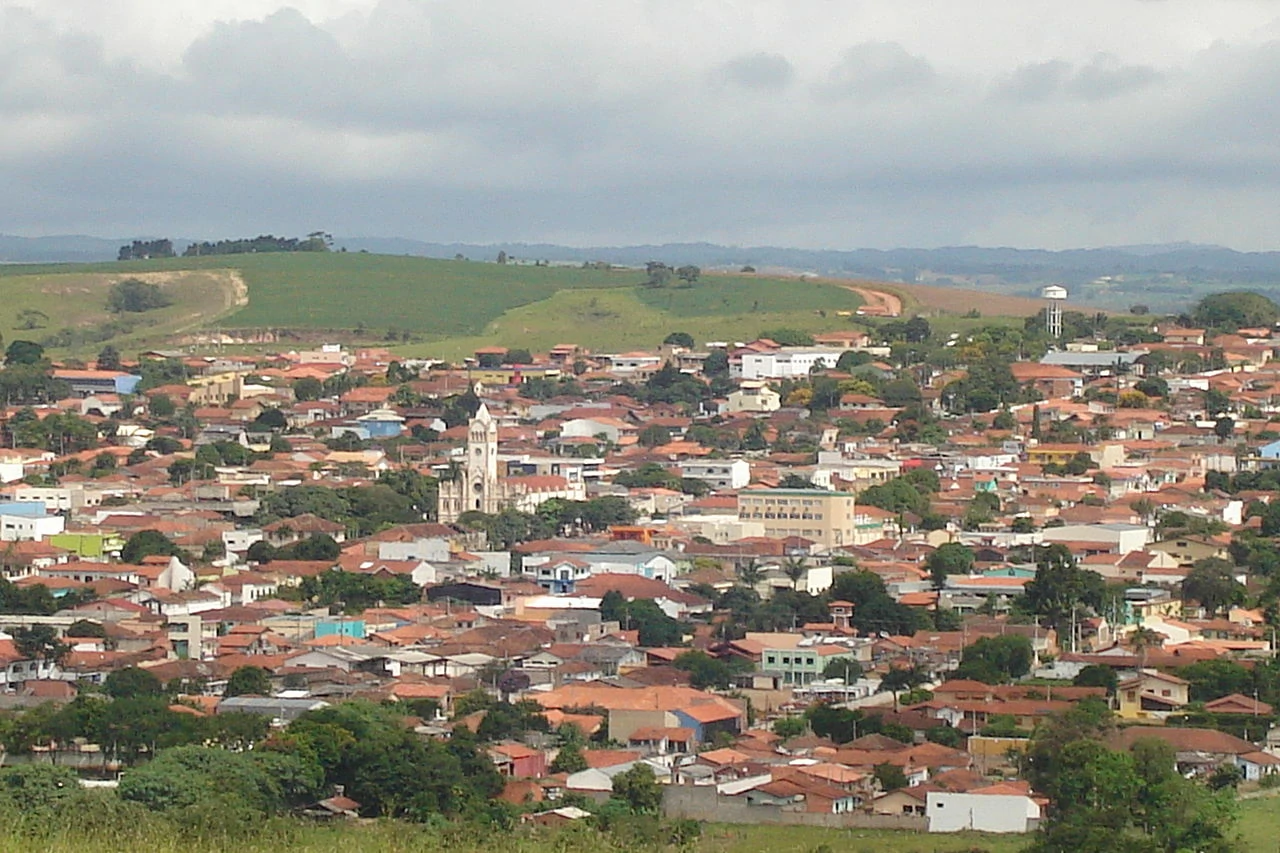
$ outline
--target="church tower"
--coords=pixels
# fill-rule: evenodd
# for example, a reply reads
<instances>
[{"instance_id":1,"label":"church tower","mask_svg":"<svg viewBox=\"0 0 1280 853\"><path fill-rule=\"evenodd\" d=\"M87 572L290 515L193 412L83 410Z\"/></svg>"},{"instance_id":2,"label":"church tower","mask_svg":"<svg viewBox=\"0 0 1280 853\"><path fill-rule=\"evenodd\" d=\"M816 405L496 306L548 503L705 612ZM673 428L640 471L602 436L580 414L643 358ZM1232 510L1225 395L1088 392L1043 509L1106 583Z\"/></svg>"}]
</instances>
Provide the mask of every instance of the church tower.
<instances>
[{"instance_id":1,"label":"church tower","mask_svg":"<svg viewBox=\"0 0 1280 853\"><path fill-rule=\"evenodd\" d=\"M465 458L462 462L459 478L454 481L443 481L439 484L438 501L438 517L440 522L448 524L456 521L464 513L475 510L493 515L501 511L507 503L503 483L499 477L498 442L498 424L482 403L469 424Z\"/></svg>"},{"instance_id":2,"label":"church tower","mask_svg":"<svg viewBox=\"0 0 1280 853\"><path fill-rule=\"evenodd\" d=\"M478 510L490 514L499 512L501 508L498 491L498 425L482 402L469 427L467 454L464 479L465 489L465 502L464 511Z\"/></svg>"}]
</instances>

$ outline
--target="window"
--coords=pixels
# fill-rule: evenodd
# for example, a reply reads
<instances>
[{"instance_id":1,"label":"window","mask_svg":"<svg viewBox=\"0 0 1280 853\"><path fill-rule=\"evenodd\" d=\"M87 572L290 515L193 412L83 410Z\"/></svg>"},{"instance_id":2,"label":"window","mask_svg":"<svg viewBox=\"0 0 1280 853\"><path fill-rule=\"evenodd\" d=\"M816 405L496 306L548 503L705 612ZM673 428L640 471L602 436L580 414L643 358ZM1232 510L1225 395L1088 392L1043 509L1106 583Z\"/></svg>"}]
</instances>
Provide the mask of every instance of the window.
<instances>
[{"instance_id":1,"label":"window","mask_svg":"<svg viewBox=\"0 0 1280 853\"><path fill-rule=\"evenodd\" d=\"M784 656L782 659L782 663L785 665L789 665L791 662L791 660L789 656Z\"/></svg>"},{"instance_id":2,"label":"window","mask_svg":"<svg viewBox=\"0 0 1280 853\"><path fill-rule=\"evenodd\" d=\"M767 655L767 663L772 664L776 664L776 655Z\"/></svg>"}]
</instances>

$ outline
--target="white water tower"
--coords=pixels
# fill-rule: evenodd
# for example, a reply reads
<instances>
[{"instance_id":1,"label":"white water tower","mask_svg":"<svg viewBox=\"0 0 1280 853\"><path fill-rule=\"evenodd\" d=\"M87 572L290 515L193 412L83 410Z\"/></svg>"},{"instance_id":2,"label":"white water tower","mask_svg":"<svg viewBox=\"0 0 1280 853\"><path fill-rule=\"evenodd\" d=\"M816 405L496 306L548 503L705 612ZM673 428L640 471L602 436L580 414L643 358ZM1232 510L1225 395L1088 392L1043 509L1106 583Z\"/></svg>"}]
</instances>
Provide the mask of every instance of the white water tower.
<instances>
[{"instance_id":1,"label":"white water tower","mask_svg":"<svg viewBox=\"0 0 1280 853\"><path fill-rule=\"evenodd\" d=\"M1042 288L1042 298L1046 300L1046 328L1050 337L1056 339L1061 337L1063 330L1063 304L1067 298L1068 293L1065 287L1058 285L1050 285Z\"/></svg>"}]
</instances>

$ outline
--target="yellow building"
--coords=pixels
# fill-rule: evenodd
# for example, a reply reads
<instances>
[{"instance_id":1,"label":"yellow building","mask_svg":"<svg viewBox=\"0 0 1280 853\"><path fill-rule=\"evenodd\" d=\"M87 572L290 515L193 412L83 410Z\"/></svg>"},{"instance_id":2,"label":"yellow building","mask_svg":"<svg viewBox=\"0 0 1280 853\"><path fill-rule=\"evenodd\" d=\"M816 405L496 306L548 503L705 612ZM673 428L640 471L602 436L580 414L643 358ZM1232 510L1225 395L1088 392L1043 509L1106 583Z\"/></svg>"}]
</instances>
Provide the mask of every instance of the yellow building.
<instances>
[{"instance_id":1,"label":"yellow building","mask_svg":"<svg viewBox=\"0 0 1280 853\"><path fill-rule=\"evenodd\" d=\"M738 515L740 521L761 523L764 528L764 535L771 538L802 537L826 548L834 548L854 545L857 541L857 526L855 516L855 498L852 494L815 489L766 489L741 491L738 497Z\"/></svg>"},{"instance_id":2,"label":"yellow building","mask_svg":"<svg viewBox=\"0 0 1280 853\"><path fill-rule=\"evenodd\" d=\"M1117 688L1118 713L1120 717L1131 720L1149 718L1162 719L1170 713L1176 712L1189 703L1189 682L1171 675L1154 670L1144 669L1136 676L1120 683Z\"/></svg>"}]
</instances>

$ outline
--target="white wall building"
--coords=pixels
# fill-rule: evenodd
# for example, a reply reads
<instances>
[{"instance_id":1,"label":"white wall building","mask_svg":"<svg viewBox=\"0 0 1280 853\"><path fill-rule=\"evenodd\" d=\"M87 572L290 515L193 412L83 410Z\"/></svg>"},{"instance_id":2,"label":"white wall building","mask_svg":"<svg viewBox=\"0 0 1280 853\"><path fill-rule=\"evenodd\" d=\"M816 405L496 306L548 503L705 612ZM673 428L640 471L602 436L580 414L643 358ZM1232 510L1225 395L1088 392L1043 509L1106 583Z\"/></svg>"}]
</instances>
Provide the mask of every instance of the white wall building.
<instances>
[{"instance_id":1,"label":"white wall building","mask_svg":"<svg viewBox=\"0 0 1280 853\"><path fill-rule=\"evenodd\" d=\"M822 369L830 369L835 367L843 351L834 349L814 348L786 348L774 351L758 353L748 353L741 356L741 378L745 380L761 380L808 377L817 364Z\"/></svg>"},{"instance_id":2,"label":"white wall building","mask_svg":"<svg viewBox=\"0 0 1280 853\"><path fill-rule=\"evenodd\" d=\"M1029 795L1016 793L983 793L986 789L979 789L968 793L932 792L927 795L926 812L929 832L943 832L976 831L996 833L1025 833L1033 830L1041 815L1041 808ZM1010 786L993 786L993 788L1006 788Z\"/></svg>"},{"instance_id":3,"label":"white wall building","mask_svg":"<svg viewBox=\"0 0 1280 853\"><path fill-rule=\"evenodd\" d=\"M691 460L680 462L678 467L683 478L696 479L706 483L716 490L727 489L742 489L750 483L751 473L750 464L744 459L708 459L706 460Z\"/></svg>"},{"instance_id":4,"label":"white wall building","mask_svg":"<svg viewBox=\"0 0 1280 853\"><path fill-rule=\"evenodd\" d=\"M41 541L46 538L63 532L65 528L65 517L57 515L33 516L0 514L0 541Z\"/></svg>"}]
</instances>

